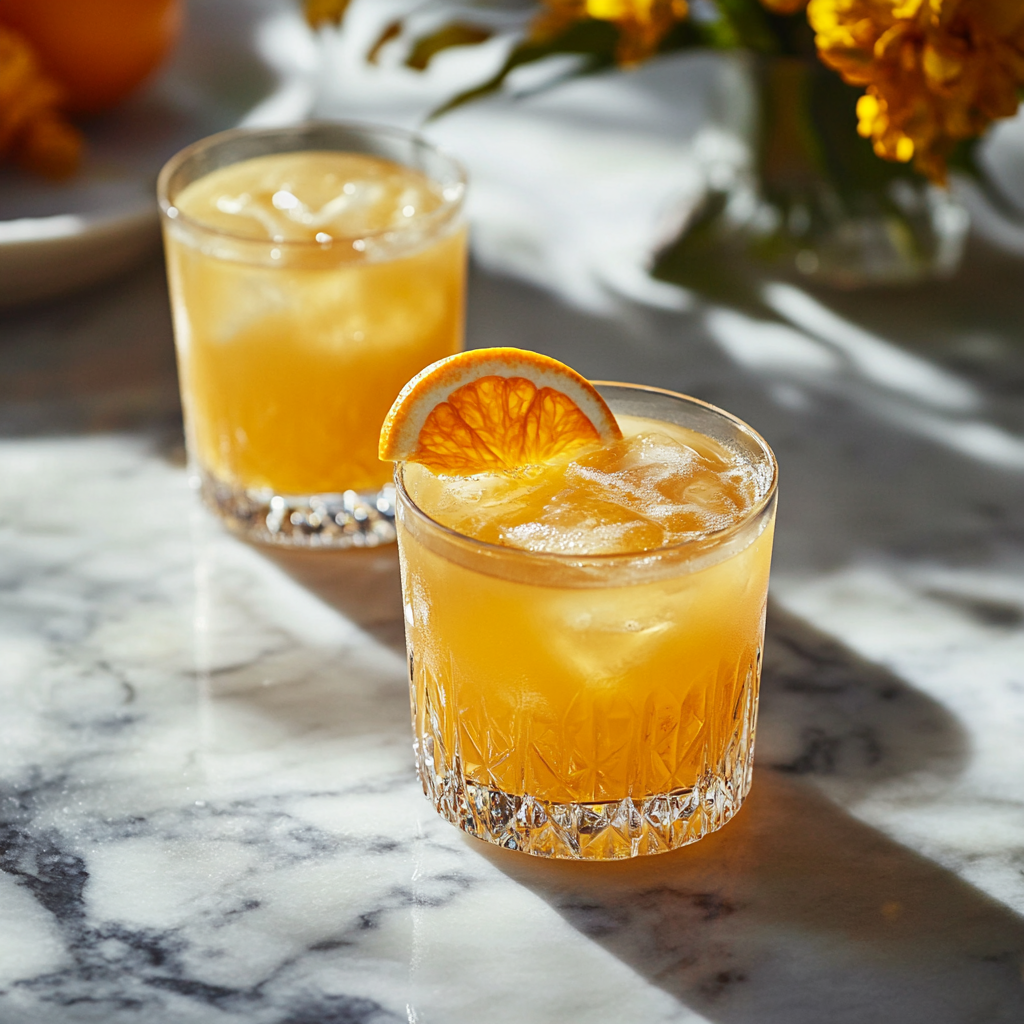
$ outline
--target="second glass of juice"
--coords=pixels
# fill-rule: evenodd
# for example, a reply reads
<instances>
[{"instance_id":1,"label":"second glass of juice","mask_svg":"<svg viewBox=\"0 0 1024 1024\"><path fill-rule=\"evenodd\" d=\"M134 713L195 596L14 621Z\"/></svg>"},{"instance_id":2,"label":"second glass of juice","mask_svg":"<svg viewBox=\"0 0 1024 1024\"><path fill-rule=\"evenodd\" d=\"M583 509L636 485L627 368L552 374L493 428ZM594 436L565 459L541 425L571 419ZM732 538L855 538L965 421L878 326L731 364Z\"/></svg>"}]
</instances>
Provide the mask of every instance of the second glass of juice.
<instances>
[{"instance_id":1,"label":"second glass of juice","mask_svg":"<svg viewBox=\"0 0 1024 1024\"><path fill-rule=\"evenodd\" d=\"M414 134L384 127L312 123L283 129L230 131L198 142L173 158L160 174L159 186L188 450L194 478L205 500L235 532L263 542L326 547L370 546L394 540L394 496L389 467L376 458L378 433L395 393L420 368L462 348L466 247L462 210L466 179L460 165Z\"/></svg>"},{"instance_id":2,"label":"second glass of juice","mask_svg":"<svg viewBox=\"0 0 1024 1024\"><path fill-rule=\"evenodd\" d=\"M413 462L398 466L398 516L417 765L424 791L443 818L490 843L540 856L584 860L618 859L673 850L718 829L738 810L750 786L776 498L776 462L764 439L731 415L692 398L644 386L595 384L623 430L624 440L573 459L507 476L442 477Z\"/></svg>"}]
</instances>

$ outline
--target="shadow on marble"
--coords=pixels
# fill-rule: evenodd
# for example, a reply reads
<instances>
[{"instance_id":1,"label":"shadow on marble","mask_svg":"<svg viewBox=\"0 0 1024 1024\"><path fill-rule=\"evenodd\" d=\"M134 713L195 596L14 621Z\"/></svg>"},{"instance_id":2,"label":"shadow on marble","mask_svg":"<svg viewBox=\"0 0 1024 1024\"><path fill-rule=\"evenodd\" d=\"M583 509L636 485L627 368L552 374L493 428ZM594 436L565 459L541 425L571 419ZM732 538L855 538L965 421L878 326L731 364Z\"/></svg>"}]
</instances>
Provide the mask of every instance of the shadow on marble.
<instances>
[{"instance_id":1,"label":"shadow on marble","mask_svg":"<svg viewBox=\"0 0 1024 1024\"><path fill-rule=\"evenodd\" d=\"M879 785L901 779L911 780L916 797L939 790L965 767L968 755L968 736L952 713L884 667L865 659L770 600L762 678L757 739L757 763L790 775L812 777L829 795L847 804Z\"/></svg>"},{"instance_id":2,"label":"shadow on marble","mask_svg":"<svg viewBox=\"0 0 1024 1024\"><path fill-rule=\"evenodd\" d=\"M547 900L570 924L708 1020L728 1024L938 1024L1015 1022L1024 1019L1024 921L958 878L852 817L833 798L852 800L876 786L906 783L938 790L962 770L967 756L967 740L957 721L941 707L885 669L868 662L776 606L770 610L754 788L742 812L724 829L689 848L662 856L601 865L543 861L464 840L506 874Z\"/></svg>"},{"instance_id":3,"label":"shadow on marble","mask_svg":"<svg viewBox=\"0 0 1024 1024\"><path fill-rule=\"evenodd\" d=\"M256 550L299 584L392 650L405 657L404 622L397 544L392 544L385 547L339 551L310 551L253 545Z\"/></svg>"},{"instance_id":4,"label":"shadow on marble","mask_svg":"<svg viewBox=\"0 0 1024 1024\"><path fill-rule=\"evenodd\" d=\"M963 1024L967 1021L1006 1024L1024 1019L1024 923L1010 911L947 872L847 815L810 785L761 768L745 808L723 831L677 853L619 864L581 865L537 860L473 844L503 871L544 898L573 926L704 1017L719 1024L909 1024Z\"/></svg>"}]
</instances>

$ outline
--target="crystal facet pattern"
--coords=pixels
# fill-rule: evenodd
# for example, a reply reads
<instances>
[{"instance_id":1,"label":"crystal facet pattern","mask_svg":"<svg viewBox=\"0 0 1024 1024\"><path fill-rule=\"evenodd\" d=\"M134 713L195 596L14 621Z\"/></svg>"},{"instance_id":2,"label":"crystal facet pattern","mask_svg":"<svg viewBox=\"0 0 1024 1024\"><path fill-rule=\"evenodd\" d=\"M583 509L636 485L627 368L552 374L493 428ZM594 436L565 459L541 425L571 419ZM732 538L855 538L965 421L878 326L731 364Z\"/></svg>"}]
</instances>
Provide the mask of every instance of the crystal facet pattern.
<instances>
[{"instance_id":1,"label":"crystal facet pattern","mask_svg":"<svg viewBox=\"0 0 1024 1024\"><path fill-rule=\"evenodd\" d=\"M443 726L446 710L415 675L415 658L411 658L413 712L417 730L414 746L418 773L425 794L441 816L472 835L499 846L542 857L582 860L612 860L666 852L696 841L726 824L740 807L751 785L760 654L758 649L757 663L750 665L730 722L723 750L715 763L708 763L692 786L603 802L557 802L509 792L468 778L460 748L445 738L460 734Z\"/></svg>"},{"instance_id":2,"label":"crystal facet pattern","mask_svg":"<svg viewBox=\"0 0 1024 1024\"><path fill-rule=\"evenodd\" d=\"M417 762L424 791L441 815L469 833L502 846L547 857L608 860L662 852L683 846L724 825L739 808L750 785L771 539L769 527L741 552L698 573L603 589L546 586L504 579L445 558L404 531L401 504L398 513Z\"/></svg>"},{"instance_id":3,"label":"crystal facet pattern","mask_svg":"<svg viewBox=\"0 0 1024 1024\"><path fill-rule=\"evenodd\" d=\"M389 483L378 491L346 491L342 493L307 496L286 496L263 490L244 489L223 483L207 472L199 470L192 479L204 502L224 523L230 531L248 540L289 547L343 549L381 546L395 541L395 488Z\"/></svg>"}]
</instances>

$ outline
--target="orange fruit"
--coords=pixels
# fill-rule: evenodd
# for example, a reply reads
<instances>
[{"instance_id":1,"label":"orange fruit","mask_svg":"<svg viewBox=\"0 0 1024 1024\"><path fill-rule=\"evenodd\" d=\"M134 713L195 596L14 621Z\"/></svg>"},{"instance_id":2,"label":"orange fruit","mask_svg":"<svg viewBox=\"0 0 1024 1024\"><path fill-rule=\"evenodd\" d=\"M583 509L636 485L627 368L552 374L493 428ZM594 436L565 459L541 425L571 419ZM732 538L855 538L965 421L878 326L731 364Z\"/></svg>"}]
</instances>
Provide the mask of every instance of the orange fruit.
<instances>
[{"instance_id":1,"label":"orange fruit","mask_svg":"<svg viewBox=\"0 0 1024 1024\"><path fill-rule=\"evenodd\" d=\"M112 106L124 98L154 70L174 43L180 31L182 16L182 0L0 0L0 22L21 32L33 46L45 71L65 87L68 110L81 113L95 113Z\"/></svg>"},{"instance_id":2,"label":"orange fruit","mask_svg":"<svg viewBox=\"0 0 1024 1024\"><path fill-rule=\"evenodd\" d=\"M549 357L512 347L465 351L436 362L415 376L402 390L384 421L378 454L382 460L417 462L440 474L457 476L488 472L504 472L526 466L543 464L574 449L618 440L623 436L610 409L591 384L571 368Z\"/></svg>"}]
</instances>

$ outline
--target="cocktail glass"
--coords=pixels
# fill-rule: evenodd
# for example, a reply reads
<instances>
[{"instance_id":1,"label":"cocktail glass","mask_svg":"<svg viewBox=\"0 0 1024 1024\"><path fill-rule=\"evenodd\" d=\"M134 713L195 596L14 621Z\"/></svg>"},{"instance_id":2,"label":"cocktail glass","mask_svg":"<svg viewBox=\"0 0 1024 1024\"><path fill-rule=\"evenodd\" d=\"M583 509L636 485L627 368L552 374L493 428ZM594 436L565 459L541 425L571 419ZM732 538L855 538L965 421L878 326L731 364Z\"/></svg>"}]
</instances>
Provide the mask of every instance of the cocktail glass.
<instances>
[{"instance_id":1,"label":"cocktail glass","mask_svg":"<svg viewBox=\"0 0 1024 1024\"><path fill-rule=\"evenodd\" d=\"M671 392L631 385L596 383L613 412L679 425L710 437L734 453L754 484L757 499L741 521L692 541L638 554L576 555L538 553L485 543L444 528L416 506L405 485L406 466L396 467L398 536L402 567L417 768L425 793L443 817L476 837L507 848L545 857L603 860L663 852L691 843L722 826L738 811L750 786L776 497L777 462L764 440L743 422L711 405Z\"/></svg>"},{"instance_id":2,"label":"cocktail glass","mask_svg":"<svg viewBox=\"0 0 1024 1024\"><path fill-rule=\"evenodd\" d=\"M394 540L394 494L390 467L376 457L379 430L396 392L422 367L462 348L466 247L462 210L466 176L459 165L417 135L391 128L316 122L282 129L229 131L200 141L177 154L164 168L158 181L188 449L193 481L205 500L235 532L263 542L326 547L370 546ZM285 241L227 233L186 215L176 204L185 188L214 171L271 153L367 153L418 172L434 183L440 202L435 208L409 216L399 225L350 237L322 236L306 241Z\"/></svg>"}]
</instances>

